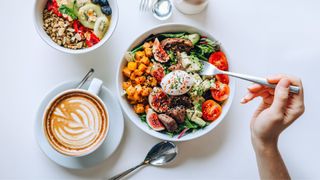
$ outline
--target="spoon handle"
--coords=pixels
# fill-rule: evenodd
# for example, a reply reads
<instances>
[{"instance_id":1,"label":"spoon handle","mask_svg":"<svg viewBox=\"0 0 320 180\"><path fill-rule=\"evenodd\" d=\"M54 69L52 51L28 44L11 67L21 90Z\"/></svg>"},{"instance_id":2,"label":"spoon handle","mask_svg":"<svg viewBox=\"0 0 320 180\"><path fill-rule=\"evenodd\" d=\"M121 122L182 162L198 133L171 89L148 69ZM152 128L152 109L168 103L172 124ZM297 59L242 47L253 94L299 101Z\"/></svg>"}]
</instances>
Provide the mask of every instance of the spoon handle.
<instances>
[{"instance_id":1,"label":"spoon handle","mask_svg":"<svg viewBox=\"0 0 320 180\"><path fill-rule=\"evenodd\" d=\"M108 179L111 180L118 180L132 172L138 168L144 165L147 165L145 164L147 163L143 162L138 165L123 172Z\"/></svg>"},{"instance_id":2,"label":"spoon handle","mask_svg":"<svg viewBox=\"0 0 320 180\"><path fill-rule=\"evenodd\" d=\"M79 84L76 88L76 89L80 89L87 80L91 77L94 72L94 70L92 67L81 81Z\"/></svg>"},{"instance_id":3,"label":"spoon handle","mask_svg":"<svg viewBox=\"0 0 320 180\"><path fill-rule=\"evenodd\" d=\"M227 71L223 71L219 70L219 73L228 75L230 76L239 78L245 80L250 81L255 83L264 85L269 87L274 88L276 87L276 84L271 84L264 78L257 77L243 74L236 73ZM289 88L290 92L297 94L299 93L301 87L295 86L290 85Z\"/></svg>"}]
</instances>

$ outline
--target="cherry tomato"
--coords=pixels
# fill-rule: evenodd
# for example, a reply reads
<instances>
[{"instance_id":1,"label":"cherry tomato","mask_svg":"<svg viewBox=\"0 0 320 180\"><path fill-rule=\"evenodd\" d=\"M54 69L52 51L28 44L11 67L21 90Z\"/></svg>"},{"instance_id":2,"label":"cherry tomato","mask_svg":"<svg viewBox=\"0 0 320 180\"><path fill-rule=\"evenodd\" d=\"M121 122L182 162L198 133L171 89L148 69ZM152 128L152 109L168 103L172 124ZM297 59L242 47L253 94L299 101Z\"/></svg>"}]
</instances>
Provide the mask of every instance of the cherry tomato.
<instances>
[{"instance_id":1,"label":"cherry tomato","mask_svg":"<svg viewBox=\"0 0 320 180\"><path fill-rule=\"evenodd\" d=\"M91 35L86 38L86 43L88 47L91 47L99 42L101 40L96 36L95 35L95 34L91 32L90 34Z\"/></svg>"},{"instance_id":2,"label":"cherry tomato","mask_svg":"<svg viewBox=\"0 0 320 180\"><path fill-rule=\"evenodd\" d=\"M212 88L211 91L212 96L215 100L219 101L223 101L227 99L228 98L230 93L230 89L228 85L226 84L224 84L218 81L215 82L216 88Z\"/></svg>"},{"instance_id":3,"label":"cherry tomato","mask_svg":"<svg viewBox=\"0 0 320 180\"><path fill-rule=\"evenodd\" d=\"M56 1L57 0L49 0L47 3L47 10L50 11L51 11L59 17L63 16L62 15L59 10L59 7Z\"/></svg>"},{"instance_id":4,"label":"cherry tomato","mask_svg":"<svg viewBox=\"0 0 320 180\"><path fill-rule=\"evenodd\" d=\"M220 115L222 111L222 109L220 105L213 100L209 100L205 101L202 105L202 110L203 116L202 116L204 120L209 121L213 121L217 119Z\"/></svg>"},{"instance_id":5,"label":"cherry tomato","mask_svg":"<svg viewBox=\"0 0 320 180\"><path fill-rule=\"evenodd\" d=\"M78 20L74 20L73 23L73 27L75 31L76 32L81 34L82 36L85 32L89 31L89 29L83 26Z\"/></svg>"},{"instance_id":6,"label":"cherry tomato","mask_svg":"<svg viewBox=\"0 0 320 180\"><path fill-rule=\"evenodd\" d=\"M212 53L209 58L209 63L210 63L217 67L218 69L226 71L228 70L228 64L227 59L225 55L222 51L220 51L218 52Z\"/></svg>"},{"instance_id":7,"label":"cherry tomato","mask_svg":"<svg viewBox=\"0 0 320 180\"><path fill-rule=\"evenodd\" d=\"M228 75L222 74L217 74L216 77L217 80L225 84L229 84L229 79Z\"/></svg>"}]
</instances>

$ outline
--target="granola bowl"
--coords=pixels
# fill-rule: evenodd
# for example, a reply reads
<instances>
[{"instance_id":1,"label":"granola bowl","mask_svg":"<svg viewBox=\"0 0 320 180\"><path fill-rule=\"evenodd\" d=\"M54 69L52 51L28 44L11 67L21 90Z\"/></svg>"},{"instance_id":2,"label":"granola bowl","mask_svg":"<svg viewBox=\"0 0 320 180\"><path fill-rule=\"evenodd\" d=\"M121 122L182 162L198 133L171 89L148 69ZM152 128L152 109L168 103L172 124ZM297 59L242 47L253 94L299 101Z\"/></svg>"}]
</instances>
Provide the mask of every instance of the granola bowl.
<instances>
[{"instance_id":1,"label":"granola bowl","mask_svg":"<svg viewBox=\"0 0 320 180\"><path fill-rule=\"evenodd\" d=\"M118 9L117 0L43 0L36 0L34 8L34 24L37 31L41 38L50 46L62 52L73 54L83 54L94 50L101 46L110 39L117 25L118 19ZM102 2L106 3L105 5L101 4Z\"/></svg>"}]
</instances>

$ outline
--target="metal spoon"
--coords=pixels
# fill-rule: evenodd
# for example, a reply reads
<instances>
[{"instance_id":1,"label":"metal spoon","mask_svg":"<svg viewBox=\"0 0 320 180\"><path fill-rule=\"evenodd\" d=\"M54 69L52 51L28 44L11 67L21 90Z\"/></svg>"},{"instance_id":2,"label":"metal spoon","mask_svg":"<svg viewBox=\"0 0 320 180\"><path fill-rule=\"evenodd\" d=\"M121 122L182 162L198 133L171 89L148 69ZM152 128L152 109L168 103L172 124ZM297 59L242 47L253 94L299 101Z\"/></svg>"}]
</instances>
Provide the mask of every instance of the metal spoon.
<instances>
[{"instance_id":1,"label":"metal spoon","mask_svg":"<svg viewBox=\"0 0 320 180\"><path fill-rule=\"evenodd\" d=\"M76 89L80 89L89 78L93 75L94 71L94 70L92 67L80 82L76 88Z\"/></svg>"},{"instance_id":2,"label":"metal spoon","mask_svg":"<svg viewBox=\"0 0 320 180\"><path fill-rule=\"evenodd\" d=\"M178 152L176 145L171 142L165 141L164 141L157 144L151 148L143 162L138 165L123 172L117 175L110 178L108 179L111 180L116 180L120 179L125 176L132 172L138 168L146 165L161 166L166 164L174 160Z\"/></svg>"},{"instance_id":3,"label":"metal spoon","mask_svg":"<svg viewBox=\"0 0 320 180\"><path fill-rule=\"evenodd\" d=\"M219 74L223 74L238 78L256 83L264 85L269 87L274 88L276 87L276 84L271 84L264 78L257 77L248 75L242 74L226 71L219 70L218 68L211 64L205 61L200 60L200 61L203 65L203 67L200 73L198 74L203 75L207 75L209 76ZM291 85L289 88L290 92L298 94L300 90L300 87Z\"/></svg>"}]
</instances>

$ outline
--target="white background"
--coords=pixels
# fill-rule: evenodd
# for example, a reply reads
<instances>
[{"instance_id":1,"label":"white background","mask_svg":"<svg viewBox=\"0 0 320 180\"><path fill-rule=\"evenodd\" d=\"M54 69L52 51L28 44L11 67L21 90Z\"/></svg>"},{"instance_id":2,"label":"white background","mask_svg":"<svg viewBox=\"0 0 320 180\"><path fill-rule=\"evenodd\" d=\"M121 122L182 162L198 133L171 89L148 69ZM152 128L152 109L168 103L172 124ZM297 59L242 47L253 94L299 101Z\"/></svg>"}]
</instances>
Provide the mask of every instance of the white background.
<instances>
[{"instance_id":1,"label":"white background","mask_svg":"<svg viewBox=\"0 0 320 180\"><path fill-rule=\"evenodd\" d=\"M2 81L0 91L0 113L1 117L0 134L0 178L94 178L110 176L137 164L143 159L149 148L160 140L149 136L134 126L129 120L125 120L125 131L122 142L117 151L107 160L95 167L79 171L62 168L51 161L40 151L34 136L34 116L39 104L46 93L60 82L68 80L80 79L90 67L96 68L96 76L104 80L105 85L115 92L115 77L117 64L126 48L137 36L153 26L163 23L146 14L139 14L138 9L138 0L119 0L120 15L119 24L110 41L94 52L79 56L64 54L53 49L43 42L35 31L33 23L33 1L2 1L0 15L1 20L0 37L0 76ZM293 179L320 179L319 165L320 159L320 151L319 84L317 80L320 75L320 0L270 0L266 1L256 0L211 0L206 12L193 16L186 16L175 10L170 22L186 23L203 28L212 33L223 45L230 57L231 66L234 71L263 76L280 72L300 76L304 82L306 113L283 134L280 140L280 150ZM250 179L257 179L258 175L254 154L250 141L249 123L251 115L258 104L258 100L246 105L240 105L239 101L244 94L249 83L238 80L235 99L230 111L222 123L214 131L203 137L189 142L178 144L180 152L177 159L172 165L163 168L147 167L132 175L131 179L170 179L174 177L178 179Z\"/></svg>"}]
</instances>

